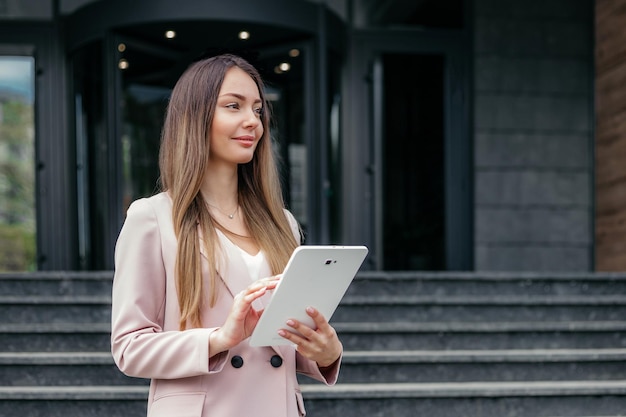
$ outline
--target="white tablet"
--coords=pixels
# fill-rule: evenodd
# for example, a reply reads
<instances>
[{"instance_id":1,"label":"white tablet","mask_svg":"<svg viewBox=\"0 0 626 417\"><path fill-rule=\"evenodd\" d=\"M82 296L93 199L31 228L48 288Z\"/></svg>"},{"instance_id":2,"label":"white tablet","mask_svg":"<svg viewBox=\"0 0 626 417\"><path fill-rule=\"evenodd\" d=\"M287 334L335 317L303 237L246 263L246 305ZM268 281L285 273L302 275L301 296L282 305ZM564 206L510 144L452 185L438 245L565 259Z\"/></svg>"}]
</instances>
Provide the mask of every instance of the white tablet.
<instances>
[{"instance_id":1,"label":"white tablet","mask_svg":"<svg viewBox=\"0 0 626 417\"><path fill-rule=\"evenodd\" d=\"M287 319L295 319L315 329L313 320L307 315L305 310L309 306L316 308L329 321L331 317L367 255L368 249L364 246L330 246L304 245L297 248L293 253L284 271L281 279L259 320L249 342L251 346L287 345L293 343L276 334L279 329L290 329L286 324Z\"/></svg>"}]
</instances>

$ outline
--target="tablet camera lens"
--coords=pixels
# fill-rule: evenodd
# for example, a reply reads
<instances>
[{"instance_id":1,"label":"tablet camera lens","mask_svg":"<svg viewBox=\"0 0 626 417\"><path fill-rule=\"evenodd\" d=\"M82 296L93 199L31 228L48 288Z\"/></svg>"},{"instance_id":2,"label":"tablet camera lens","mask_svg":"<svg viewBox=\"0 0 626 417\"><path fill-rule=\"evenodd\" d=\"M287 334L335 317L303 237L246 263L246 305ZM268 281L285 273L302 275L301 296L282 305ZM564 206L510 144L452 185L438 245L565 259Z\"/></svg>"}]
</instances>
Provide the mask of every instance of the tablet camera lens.
<instances>
[{"instance_id":1,"label":"tablet camera lens","mask_svg":"<svg viewBox=\"0 0 626 417\"><path fill-rule=\"evenodd\" d=\"M331 259L327 259L325 262L326 265L328 265L332 263L332 260Z\"/></svg>"}]
</instances>

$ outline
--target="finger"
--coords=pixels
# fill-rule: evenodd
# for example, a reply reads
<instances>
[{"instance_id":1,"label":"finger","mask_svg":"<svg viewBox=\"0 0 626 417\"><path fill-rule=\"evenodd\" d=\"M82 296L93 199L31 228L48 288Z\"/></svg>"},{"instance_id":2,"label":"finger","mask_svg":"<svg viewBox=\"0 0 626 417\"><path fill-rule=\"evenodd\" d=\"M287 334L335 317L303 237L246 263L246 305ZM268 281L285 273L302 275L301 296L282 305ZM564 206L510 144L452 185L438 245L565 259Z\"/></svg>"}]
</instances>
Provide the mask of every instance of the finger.
<instances>
[{"instance_id":1,"label":"finger","mask_svg":"<svg viewBox=\"0 0 626 417\"><path fill-rule=\"evenodd\" d=\"M279 336L280 336L288 340L299 347L306 343L306 340L300 336L292 332L285 329L279 329L278 332Z\"/></svg>"},{"instance_id":2,"label":"finger","mask_svg":"<svg viewBox=\"0 0 626 417\"><path fill-rule=\"evenodd\" d=\"M253 292L247 292L250 290L245 290L240 292L234 297L233 310L238 312L237 315L238 317L243 314L247 314L247 313L252 307L252 303L257 299L264 295L266 291L265 286Z\"/></svg>"},{"instance_id":3,"label":"finger","mask_svg":"<svg viewBox=\"0 0 626 417\"><path fill-rule=\"evenodd\" d=\"M257 281L258 282L267 282L280 281L281 277L282 279L282 274L272 276L263 278Z\"/></svg>"},{"instance_id":4,"label":"finger","mask_svg":"<svg viewBox=\"0 0 626 417\"><path fill-rule=\"evenodd\" d=\"M327 332L330 326L324 315L320 313L317 309L309 306L306 309L307 314L312 318L315 324L317 329L322 332Z\"/></svg>"},{"instance_id":5,"label":"finger","mask_svg":"<svg viewBox=\"0 0 626 417\"><path fill-rule=\"evenodd\" d=\"M281 277L276 276L268 279L267 280L265 284L268 289L273 289L277 287L280 283L280 281Z\"/></svg>"},{"instance_id":6,"label":"finger","mask_svg":"<svg viewBox=\"0 0 626 417\"><path fill-rule=\"evenodd\" d=\"M264 295L267 290L267 288L263 286L263 287L259 288L252 292L245 295L244 299L247 304L250 304L255 300L259 298Z\"/></svg>"},{"instance_id":7,"label":"finger","mask_svg":"<svg viewBox=\"0 0 626 417\"><path fill-rule=\"evenodd\" d=\"M261 279L255 282L248 287L248 290L256 291L259 288L273 289L278 285L279 279L278 279L274 277L271 277L267 278Z\"/></svg>"},{"instance_id":8,"label":"finger","mask_svg":"<svg viewBox=\"0 0 626 417\"><path fill-rule=\"evenodd\" d=\"M302 335L306 340L310 340L316 337L317 335L316 331L308 326L298 321L299 320L290 319L285 323L290 327L291 327Z\"/></svg>"}]
</instances>

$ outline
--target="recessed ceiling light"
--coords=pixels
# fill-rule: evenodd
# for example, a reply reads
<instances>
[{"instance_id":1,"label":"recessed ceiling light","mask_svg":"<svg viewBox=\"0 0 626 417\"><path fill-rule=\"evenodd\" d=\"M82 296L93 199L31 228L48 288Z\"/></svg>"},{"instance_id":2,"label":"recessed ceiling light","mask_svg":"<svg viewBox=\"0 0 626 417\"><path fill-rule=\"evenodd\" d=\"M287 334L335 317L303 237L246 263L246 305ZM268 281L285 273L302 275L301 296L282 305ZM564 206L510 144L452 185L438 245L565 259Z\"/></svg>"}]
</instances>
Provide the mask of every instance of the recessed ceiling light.
<instances>
[{"instance_id":1,"label":"recessed ceiling light","mask_svg":"<svg viewBox=\"0 0 626 417\"><path fill-rule=\"evenodd\" d=\"M129 62L125 59L120 59L118 63L118 65L119 69L124 70L128 68L129 66Z\"/></svg>"},{"instance_id":2,"label":"recessed ceiling light","mask_svg":"<svg viewBox=\"0 0 626 417\"><path fill-rule=\"evenodd\" d=\"M126 45L124 43L120 43L119 45L118 43L118 51L120 52L124 52L126 49Z\"/></svg>"},{"instance_id":3,"label":"recessed ceiling light","mask_svg":"<svg viewBox=\"0 0 626 417\"><path fill-rule=\"evenodd\" d=\"M176 37L176 32L173 30L167 30L165 33L165 37L168 39L172 39Z\"/></svg>"},{"instance_id":4,"label":"recessed ceiling light","mask_svg":"<svg viewBox=\"0 0 626 417\"><path fill-rule=\"evenodd\" d=\"M242 40L246 40L250 38L250 33L247 31L240 31L238 35L239 39Z\"/></svg>"},{"instance_id":5,"label":"recessed ceiling light","mask_svg":"<svg viewBox=\"0 0 626 417\"><path fill-rule=\"evenodd\" d=\"M284 62L274 67L274 72L277 74L281 74L290 70L290 64L286 62Z\"/></svg>"},{"instance_id":6,"label":"recessed ceiling light","mask_svg":"<svg viewBox=\"0 0 626 417\"><path fill-rule=\"evenodd\" d=\"M301 54L300 53L299 49L294 48L289 51L289 56L292 57L297 57Z\"/></svg>"}]
</instances>

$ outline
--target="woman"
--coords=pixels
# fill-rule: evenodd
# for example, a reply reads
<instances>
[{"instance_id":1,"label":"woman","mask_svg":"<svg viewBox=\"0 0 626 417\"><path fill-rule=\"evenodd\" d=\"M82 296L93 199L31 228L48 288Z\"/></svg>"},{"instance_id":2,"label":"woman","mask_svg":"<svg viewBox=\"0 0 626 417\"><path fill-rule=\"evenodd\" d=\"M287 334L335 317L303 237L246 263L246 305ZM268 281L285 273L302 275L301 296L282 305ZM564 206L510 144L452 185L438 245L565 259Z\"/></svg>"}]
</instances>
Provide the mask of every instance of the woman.
<instances>
[{"instance_id":1,"label":"woman","mask_svg":"<svg viewBox=\"0 0 626 417\"><path fill-rule=\"evenodd\" d=\"M269 134L269 119L262 82L257 71L241 57L221 55L194 63L181 77L173 89L164 124L160 154L162 192L152 197L135 201L130 207L116 245L112 316L112 352L117 366L127 375L151 379L148 403L148 416L219 416L292 417L306 415L296 377L299 372L330 385L336 383L342 354L342 346L335 331L321 314L312 308L306 310L316 323L316 330L290 319L278 333L293 345L270 347L250 347L247 341L292 252L299 245L300 233L296 220L284 207Z\"/></svg>"}]
</instances>

